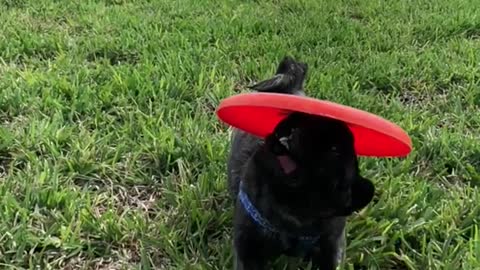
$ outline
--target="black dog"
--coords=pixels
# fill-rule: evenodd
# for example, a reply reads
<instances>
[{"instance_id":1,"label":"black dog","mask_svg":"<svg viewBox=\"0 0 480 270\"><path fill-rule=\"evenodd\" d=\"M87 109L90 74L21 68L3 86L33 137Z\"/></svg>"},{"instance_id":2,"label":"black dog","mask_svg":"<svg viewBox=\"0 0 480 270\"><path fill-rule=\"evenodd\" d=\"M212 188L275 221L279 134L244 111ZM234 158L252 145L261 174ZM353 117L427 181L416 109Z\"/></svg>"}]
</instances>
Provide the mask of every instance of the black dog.
<instances>
[{"instance_id":1,"label":"black dog","mask_svg":"<svg viewBox=\"0 0 480 270\"><path fill-rule=\"evenodd\" d=\"M228 163L228 178L230 189L235 200L234 233L235 269L240 270L266 269L269 262L281 255L300 257L311 261L315 269L329 270L335 269L344 256L346 217L354 212L363 208L372 200L374 193L374 185L368 180L360 176L355 152L353 135L345 124L336 120L300 113L293 113L277 125L273 133L263 140L239 130L234 130L231 151ZM289 57L285 57L280 64L275 77L251 87L258 91L303 95L303 84L307 70L307 64L294 61Z\"/></svg>"}]
</instances>

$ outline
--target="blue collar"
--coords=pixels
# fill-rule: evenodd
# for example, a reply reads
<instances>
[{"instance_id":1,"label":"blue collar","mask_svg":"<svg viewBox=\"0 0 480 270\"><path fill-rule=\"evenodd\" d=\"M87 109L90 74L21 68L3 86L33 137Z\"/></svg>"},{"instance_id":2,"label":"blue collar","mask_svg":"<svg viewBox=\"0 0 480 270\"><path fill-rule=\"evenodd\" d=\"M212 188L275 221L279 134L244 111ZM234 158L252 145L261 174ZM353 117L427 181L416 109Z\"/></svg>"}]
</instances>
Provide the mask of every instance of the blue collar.
<instances>
[{"instance_id":1,"label":"blue collar","mask_svg":"<svg viewBox=\"0 0 480 270\"><path fill-rule=\"evenodd\" d=\"M271 224L268 220L264 218L252 203L248 196L244 190L244 185L243 181L240 181L240 186L238 196L240 202L247 213L254 222L258 226L269 233L279 235L280 231ZM289 238L297 240L298 244L296 248L297 252L304 253L309 251L318 240L321 237L317 236L316 237L308 236L299 236L287 234Z\"/></svg>"}]
</instances>

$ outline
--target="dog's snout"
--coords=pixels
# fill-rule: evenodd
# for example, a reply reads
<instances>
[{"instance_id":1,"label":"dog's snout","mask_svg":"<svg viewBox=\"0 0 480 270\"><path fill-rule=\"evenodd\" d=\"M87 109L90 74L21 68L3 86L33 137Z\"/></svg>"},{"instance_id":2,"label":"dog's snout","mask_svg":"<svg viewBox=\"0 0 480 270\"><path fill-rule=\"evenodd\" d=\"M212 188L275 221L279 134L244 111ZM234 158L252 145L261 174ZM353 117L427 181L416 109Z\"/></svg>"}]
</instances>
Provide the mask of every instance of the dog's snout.
<instances>
[{"instance_id":1,"label":"dog's snout","mask_svg":"<svg viewBox=\"0 0 480 270\"><path fill-rule=\"evenodd\" d=\"M289 150L289 138L287 137L281 137L279 140L282 145L288 150Z\"/></svg>"}]
</instances>

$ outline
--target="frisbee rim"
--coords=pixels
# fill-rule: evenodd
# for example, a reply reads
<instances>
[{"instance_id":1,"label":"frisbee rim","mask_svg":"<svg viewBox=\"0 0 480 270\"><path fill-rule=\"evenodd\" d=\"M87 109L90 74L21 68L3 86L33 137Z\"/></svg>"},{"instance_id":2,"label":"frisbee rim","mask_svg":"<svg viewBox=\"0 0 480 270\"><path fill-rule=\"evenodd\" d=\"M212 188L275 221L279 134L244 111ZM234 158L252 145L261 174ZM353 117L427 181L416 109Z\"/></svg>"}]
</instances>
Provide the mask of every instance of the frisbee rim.
<instances>
[{"instance_id":1,"label":"frisbee rim","mask_svg":"<svg viewBox=\"0 0 480 270\"><path fill-rule=\"evenodd\" d=\"M223 122L230 126L243 130L240 126L231 124L228 120L222 117L225 110L230 110L245 107L270 109L285 113L285 117L294 112L300 112L312 115L316 115L338 120L347 124L351 130L351 126L377 133L387 137L395 141L395 143L401 145L401 147L395 154L391 155L359 154L360 156L395 157L400 157L409 155L413 149L411 137L398 125L378 115L360 109L330 101L318 99L311 97L277 93L265 93L255 92L253 93L242 93L228 97L222 100L216 110L217 117ZM288 101L295 103L296 102L303 103L303 107L294 109L289 108ZM331 113L335 109L340 110L346 114L335 115ZM270 97L275 97L270 104L265 104L265 100ZM326 113L318 109L318 105L327 107ZM268 135L260 135L245 131L250 134L262 138ZM278 103L286 103L287 105L283 107ZM362 120L362 118L366 118L367 126ZM312 107L316 109L308 110ZM381 124L380 126L372 124ZM262 97L257 99L256 97Z\"/></svg>"}]
</instances>

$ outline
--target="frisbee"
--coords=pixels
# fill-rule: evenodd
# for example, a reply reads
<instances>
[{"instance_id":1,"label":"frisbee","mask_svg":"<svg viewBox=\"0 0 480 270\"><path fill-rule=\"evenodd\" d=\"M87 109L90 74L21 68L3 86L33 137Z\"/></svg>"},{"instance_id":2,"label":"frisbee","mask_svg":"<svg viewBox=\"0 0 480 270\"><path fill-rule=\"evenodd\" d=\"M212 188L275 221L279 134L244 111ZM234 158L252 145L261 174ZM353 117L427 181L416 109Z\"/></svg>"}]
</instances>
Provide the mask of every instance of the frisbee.
<instances>
[{"instance_id":1,"label":"frisbee","mask_svg":"<svg viewBox=\"0 0 480 270\"><path fill-rule=\"evenodd\" d=\"M412 151L412 142L407 133L397 125L381 117L371 113L351 107L331 102L308 97L285 94L271 93L249 93L235 95L222 100L216 111L218 118L227 124L263 139L274 131L276 125L293 112L299 112L326 117L342 121L347 124L353 134L355 151L360 156L383 157L399 157L406 156Z\"/></svg>"}]
</instances>

